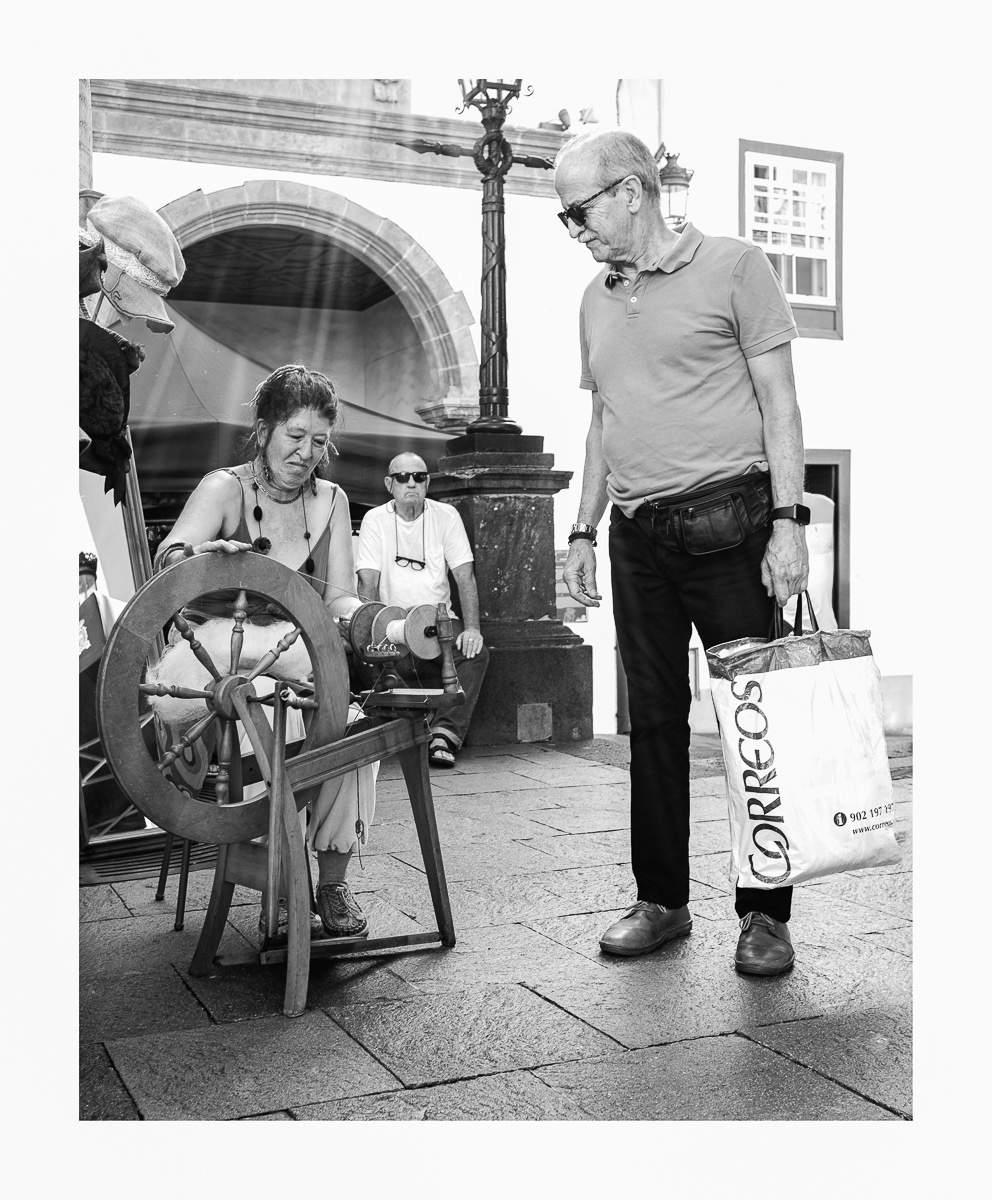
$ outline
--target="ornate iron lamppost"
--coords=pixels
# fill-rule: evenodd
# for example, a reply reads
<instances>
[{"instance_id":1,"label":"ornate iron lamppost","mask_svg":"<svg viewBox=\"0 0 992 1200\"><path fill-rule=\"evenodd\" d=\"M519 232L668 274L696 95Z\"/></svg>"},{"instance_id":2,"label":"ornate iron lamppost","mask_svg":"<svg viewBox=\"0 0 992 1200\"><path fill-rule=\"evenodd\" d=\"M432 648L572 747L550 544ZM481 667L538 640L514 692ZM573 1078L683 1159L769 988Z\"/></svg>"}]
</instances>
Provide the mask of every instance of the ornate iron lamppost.
<instances>
[{"instance_id":1,"label":"ornate iron lamppost","mask_svg":"<svg viewBox=\"0 0 992 1200\"><path fill-rule=\"evenodd\" d=\"M662 142L654 156L659 163L663 156L666 161L664 166L659 169L659 177L662 213L668 226L673 227L686 219L689 186L694 171L683 167L678 162L678 153L667 153L666 145Z\"/></svg>"},{"instance_id":2,"label":"ornate iron lamppost","mask_svg":"<svg viewBox=\"0 0 992 1200\"><path fill-rule=\"evenodd\" d=\"M512 164L548 169L553 168L553 160L531 155L516 156L502 131L512 101L520 97L522 80L507 81L481 79L458 80L464 98L459 113L471 106L479 111L485 131L471 149L452 143L430 142L422 139L397 143L420 153L432 153L453 157L470 155L483 178L482 221L483 250L481 288L480 416L467 427L468 433L521 435L521 427L508 416L506 292L505 268L504 201L503 181Z\"/></svg>"}]
</instances>

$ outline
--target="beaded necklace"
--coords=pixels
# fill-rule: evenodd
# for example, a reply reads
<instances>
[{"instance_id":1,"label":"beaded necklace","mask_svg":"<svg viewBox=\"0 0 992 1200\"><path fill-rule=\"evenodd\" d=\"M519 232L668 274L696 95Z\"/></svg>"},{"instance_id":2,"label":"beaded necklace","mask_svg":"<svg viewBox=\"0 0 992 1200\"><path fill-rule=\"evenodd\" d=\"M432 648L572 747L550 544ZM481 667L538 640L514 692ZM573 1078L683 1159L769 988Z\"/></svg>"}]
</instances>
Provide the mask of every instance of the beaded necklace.
<instances>
[{"instance_id":1,"label":"beaded necklace","mask_svg":"<svg viewBox=\"0 0 992 1200\"><path fill-rule=\"evenodd\" d=\"M271 540L261 534L263 511L258 502L259 489L275 503L286 505L295 503L298 498L301 502L305 530L304 535L307 545L308 555L303 568L305 573L312 576L315 570L315 564L310 547L311 535L308 525L305 503L306 480L301 485L296 495L284 500L270 493L258 480L252 464L252 488L255 494L255 503L252 514L259 528L259 535L252 543L253 549L266 555L271 548Z\"/></svg>"}]
</instances>

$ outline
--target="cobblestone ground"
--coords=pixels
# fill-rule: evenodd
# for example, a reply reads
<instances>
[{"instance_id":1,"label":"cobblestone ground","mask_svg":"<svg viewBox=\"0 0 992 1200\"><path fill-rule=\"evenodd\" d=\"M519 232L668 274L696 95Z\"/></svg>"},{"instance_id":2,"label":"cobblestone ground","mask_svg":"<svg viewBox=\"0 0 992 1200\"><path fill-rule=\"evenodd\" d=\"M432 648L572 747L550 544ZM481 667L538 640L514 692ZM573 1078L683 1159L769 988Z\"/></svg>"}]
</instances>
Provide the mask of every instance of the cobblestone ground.
<instances>
[{"instance_id":1,"label":"cobblestone ground","mask_svg":"<svg viewBox=\"0 0 992 1200\"><path fill-rule=\"evenodd\" d=\"M173 931L174 877L164 903L154 902L155 879L80 888L80 1115L83 1120L905 1120L911 1118L912 744L908 737L888 740L902 862L799 886L790 927L797 949L797 967L784 977L765 979L736 975L732 963L736 937L722 768L716 739L698 738L693 744L692 935L639 959L602 956L598 936L634 898L628 847L628 748L625 738L604 738L570 748L532 745L467 750L454 770L432 772L434 797L458 945L313 962L306 1015L292 1021L282 1016L283 969L242 964L196 979L187 973L208 901L212 872L191 874L185 930ZM436 927L408 801L397 766L387 763L380 774L375 827L361 866L354 862L349 877L375 936ZM237 956L254 944L258 896L238 888L221 951Z\"/></svg>"}]
</instances>

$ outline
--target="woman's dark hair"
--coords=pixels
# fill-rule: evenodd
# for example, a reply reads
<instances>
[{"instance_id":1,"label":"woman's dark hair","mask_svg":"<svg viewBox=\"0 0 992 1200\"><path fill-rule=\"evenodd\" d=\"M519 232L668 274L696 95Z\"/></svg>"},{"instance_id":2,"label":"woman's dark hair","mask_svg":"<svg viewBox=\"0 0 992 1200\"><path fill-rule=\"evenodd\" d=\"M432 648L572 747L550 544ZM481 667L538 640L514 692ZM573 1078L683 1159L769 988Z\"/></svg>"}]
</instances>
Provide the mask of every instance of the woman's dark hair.
<instances>
[{"instance_id":1,"label":"woman's dark hair","mask_svg":"<svg viewBox=\"0 0 992 1200\"><path fill-rule=\"evenodd\" d=\"M259 384L250 402L253 413L252 427L246 442L247 461L264 452L273 429L301 410L312 409L333 428L337 419L339 402L332 381L321 372L311 370L301 364L289 364L277 368ZM264 427L263 440L258 440L257 429L259 422ZM337 449L329 442L329 454L336 455Z\"/></svg>"}]
</instances>

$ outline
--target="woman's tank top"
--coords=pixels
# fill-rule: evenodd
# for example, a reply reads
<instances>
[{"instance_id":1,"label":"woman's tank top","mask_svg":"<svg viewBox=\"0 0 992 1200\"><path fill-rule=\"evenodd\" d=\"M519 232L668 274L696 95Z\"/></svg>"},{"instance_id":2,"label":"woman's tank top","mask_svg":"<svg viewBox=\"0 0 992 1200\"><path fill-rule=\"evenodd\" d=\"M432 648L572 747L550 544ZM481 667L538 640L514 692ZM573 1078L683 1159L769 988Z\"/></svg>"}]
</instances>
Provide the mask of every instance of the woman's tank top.
<instances>
[{"instance_id":1,"label":"woman's tank top","mask_svg":"<svg viewBox=\"0 0 992 1200\"><path fill-rule=\"evenodd\" d=\"M319 595L323 595L328 569L330 533L330 521L341 493L337 485L330 484L335 490L327 521L311 552L314 564L313 573L307 573L303 563L296 571ZM185 618L195 625L216 617L231 617L238 592L232 588L204 594L182 610ZM267 598L249 591L246 608L248 619L261 624L289 620L289 614ZM237 479L242 493L242 504L240 521L230 540L252 543L254 539L249 531L246 512L247 502L242 479L230 468L226 471ZM253 550L245 553L257 553Z\"/></svg>"}]
</instances>

